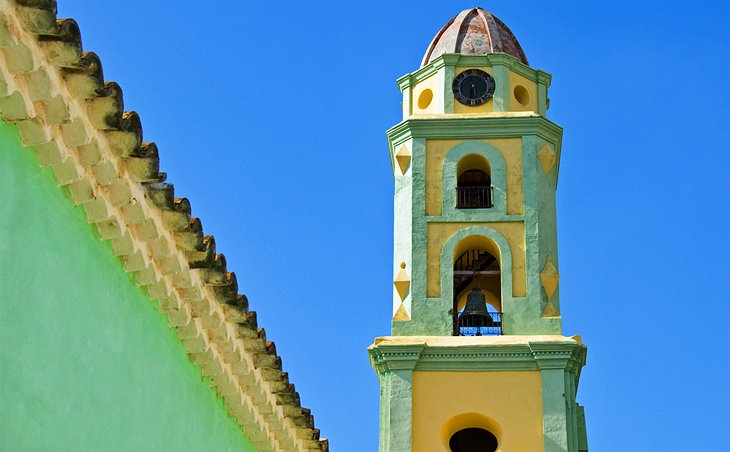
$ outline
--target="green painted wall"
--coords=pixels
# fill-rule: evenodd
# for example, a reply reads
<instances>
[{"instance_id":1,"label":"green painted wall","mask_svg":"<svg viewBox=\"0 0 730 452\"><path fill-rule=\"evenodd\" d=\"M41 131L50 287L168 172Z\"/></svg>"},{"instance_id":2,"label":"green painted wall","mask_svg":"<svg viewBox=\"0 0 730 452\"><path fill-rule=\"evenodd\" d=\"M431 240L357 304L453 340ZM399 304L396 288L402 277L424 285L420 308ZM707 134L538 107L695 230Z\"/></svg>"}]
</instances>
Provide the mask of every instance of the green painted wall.
<instances>
[{"instance_id":1,"label":"green painted wall","mask_svg":"<svg viewBox=\"0 0 730 452\"><path fill-rule=\"evenodd\" d=\"M110 244L101 241L92 227L86 223L82 207L73 207L68 193L57 186L51 169L40 167L32 150L22 147L15 126L0 123L0 450L207 450L254 450L199 370L188 358L182 344L148 297L135 284L111 251Z\"/></svg>"}]
</instances>

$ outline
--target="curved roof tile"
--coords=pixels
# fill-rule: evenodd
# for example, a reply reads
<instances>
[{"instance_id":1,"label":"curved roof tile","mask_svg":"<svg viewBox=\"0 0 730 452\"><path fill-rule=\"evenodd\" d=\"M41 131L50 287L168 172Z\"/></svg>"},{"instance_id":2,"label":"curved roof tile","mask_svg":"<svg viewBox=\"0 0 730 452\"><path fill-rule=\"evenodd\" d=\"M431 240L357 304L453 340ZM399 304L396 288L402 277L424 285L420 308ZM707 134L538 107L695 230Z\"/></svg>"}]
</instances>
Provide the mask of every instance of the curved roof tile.
<instances>
[{"instance_id":1,"label":"curved roof tile","mask_svg":"<svg viewBox=\"0 0 730 452\"><path fill-rule=\"evenodd\" d=\"M494 15L480 8L471 8L463 11L449 21L436 35L430 44L424 56L421 67L425 66L438 56L449 53L464 54L484 54L500 52L510 54L525 64L529 64L525 54L516 38L507 26Z\"/></svg>"}]
</instances>

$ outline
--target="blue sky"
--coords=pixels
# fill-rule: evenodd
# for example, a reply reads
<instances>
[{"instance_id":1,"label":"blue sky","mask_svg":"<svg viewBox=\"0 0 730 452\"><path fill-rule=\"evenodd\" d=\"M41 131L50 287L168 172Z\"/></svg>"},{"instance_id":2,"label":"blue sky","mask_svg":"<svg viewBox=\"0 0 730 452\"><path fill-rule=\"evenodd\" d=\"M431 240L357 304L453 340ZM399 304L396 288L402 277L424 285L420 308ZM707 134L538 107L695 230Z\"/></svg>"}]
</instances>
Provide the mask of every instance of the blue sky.
<instances>
[{"instance_id":1,"label":"blue sky","mask_svg":"<svg viewBox=\"0 0 730 452\"><path fill-rule=\"evenodd\" d=\"M335 452L377 450L378 383L367 361L366 346L390 329L392 269L392 179L384 131L401 120L396 78L417 69L428 43L447 19L476 4L459 1L384 2L220 2L209 8L198 2L140 1L106 2L102 8L89 1L59 0L59 16L78 20L85 49L101 55L105 78L121 84L126 109L140 112L146 140L159 144L162 168L216 241L283 359L284 366ZM553 74L549 118L565 129L558 198L562 316L566 335L580 334L589 347L588 364L582 375L578 399L585 405L591 451L656 450L727 450L728 352L725 343L730 315L728 222L730 165L729 2L524 2L492 1L480 4L506 22L521 43L532 66Z\"/></svg>"}]
</instances>

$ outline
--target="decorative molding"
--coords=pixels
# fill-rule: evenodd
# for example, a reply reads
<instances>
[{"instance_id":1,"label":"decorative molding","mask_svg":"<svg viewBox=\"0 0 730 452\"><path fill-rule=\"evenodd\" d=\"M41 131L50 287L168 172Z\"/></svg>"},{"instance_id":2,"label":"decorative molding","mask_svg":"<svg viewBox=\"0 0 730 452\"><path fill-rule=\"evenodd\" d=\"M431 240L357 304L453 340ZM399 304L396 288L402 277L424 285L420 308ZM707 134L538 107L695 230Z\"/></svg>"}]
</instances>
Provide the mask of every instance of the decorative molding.
<instances>
[{"instance_id":1,"label":"decorative molding","mask_svg":"<svg viewBox=\"0 0 730 452\"><path fill-rule=\"evenodd\" d=\"M166 175L160 171L156 144L142 141L141 121L135 112L124 112L121 89L116 83L103 81L100 59L94 54L82 52L78 25L71 19L56 20L55 1L0 2L0 118L17 126L24 146L35 146L40 165L52 167L59 185L68 187L74 204L83 206L89 223L95 225L102 240L111 241L113 250L128 272L135 274L137 283L155 300L185 346L191 360L199 365L223 399L230 414L259 450L328 450L327 440L320 440L310 410L301 407L298 394L282 368L274 343L267 340L265 331L258 327L255 312L249 311L247 298L239 293L235 274L227 271L225 257L216 253L214 237L204 236L200 220L191 216L191 207L186 198L175 198L173 186L165 182Z\"/></svg>"},{"instance_id":2,"label":"decorative molding","mask_svg":"<svg viewBox=\"0 0 730 452\"><path fill-rule=\"evenodd\" d=\"M543 268L540 274L540 279L547 296L549 302L551 302L558 285L560 276L552 261L552 257L548 255Z\"/></svg>"},{"instance_id":3,"label":"decorative molding","mask_svg":"<svg viewBox=\"0 0 730 452\"><path fill-rule=\"evenodd\" d=\"M541 70L535 69L521 62L513 56L506 53L497 52L483 55L449 54L443 54L434 59L428 64L413 72L400 77L397 81L398 86L401 92L438 72L442 67L487 66L502 65L507 67L512 71L530 80L549 87L551 82L551 75Z\"/></svg>"},{"instance_id":4,"label":"decorative molding","mask_svg":"<svg viewBox=\"0 0 730 452\"><path fill-rule=\"evenodd\" d=\"M415 371L443 371L536 370L560 368L572 372L580 369L585 363L586 347L577 340L561 336L506 336L474 338L439 336L415 336L411 337L379 337L368 349L373 367L379 374L397 369L409 368Z\"/></svg>"},{"instance_id":5,"label":"decorative molding","mask_svg":"<svg viewBox=\"0 0 730 452\"><path fill-rule=\"evenodd\" d=\"M547 175L552 168L556 160L557 156L555 152L550 145L546 143L540 150L537 155L544 173Z\"/></svg>"},{"instance_id":6,"label":"decorative molding","mask_svg":"<svg viewBox=\"0 0 730 452\"><path fill-rule=\"evenodd\" d=\"M410 279L408 275L405 270L406 265L405 262L401 262L400 268L394 280L394 285L397 292L402 302L406 297L410 284Z\"/></svg>"},{"instance_id":7,"label":"decorative molding","mask_svg":"<svg viewBox=\"0 0 730 452\"><path fill-rule=\"evenodd\" d=\"M556 318L560 317L560 314L553 304L552 302L548 302L548 303L542 314L543 319L544 318Z\"/></svg>"},{"instance_id":8,"label":"decorative molding","mask_svg":"<svg viewBox=\"0 0 730 452\"><path fill-rule=\"evenodd\" d=\"M392 319L392 320L397 321L407 321L411 320L410 316L406 310L403 302L401 302Z\"/></svg>"},{"instance_id":9,"label":"decorative molding","mask_svg":"<svg viewBox=\"0 0 730 452\"><path fill-rule=\"evenodd\" d=\"M395 158L400 169L402 175L405 175L411 160L412 155L410 150L406 144L402 144L399 149L397 153L395 154Z\"/></svg>"},{"instance_id":10,"label":"decorative molding","mask_svg":"<svg viewBox=\"0 0 730 452\"><path fill-rule=\"evenodd\" d=\"M413 138L444 139L476 139L521 137L527 135L536 135L553 144L556 149L560 149L562 136L562 128L544 117L528 112L498 112L494 113L451 115L414 115L393 127L386 132L390 145L391 152L400 145Z\"/></svg>"}]
</instances>

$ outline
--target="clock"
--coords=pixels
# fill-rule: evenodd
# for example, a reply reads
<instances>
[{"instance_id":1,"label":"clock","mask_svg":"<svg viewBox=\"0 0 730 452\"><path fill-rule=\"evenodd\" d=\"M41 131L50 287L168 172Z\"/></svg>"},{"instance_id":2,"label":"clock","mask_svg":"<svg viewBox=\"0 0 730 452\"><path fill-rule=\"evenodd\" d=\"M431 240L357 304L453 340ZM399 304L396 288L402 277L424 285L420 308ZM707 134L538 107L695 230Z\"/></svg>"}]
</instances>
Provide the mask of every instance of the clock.
<instances>
[{"instance_id":1,"label":"clock","mask_svg":"<svg viewBox=\"0 0 730 452\"><path fill-rule=\"evenodd\" d=\"M454 80L452 87L455 98L461 103L468 106L476 106L484 104L493 97L495 90L495 80L487 73L477 69L468 69L457 76Z\"/></svg>"}]
</instances>

